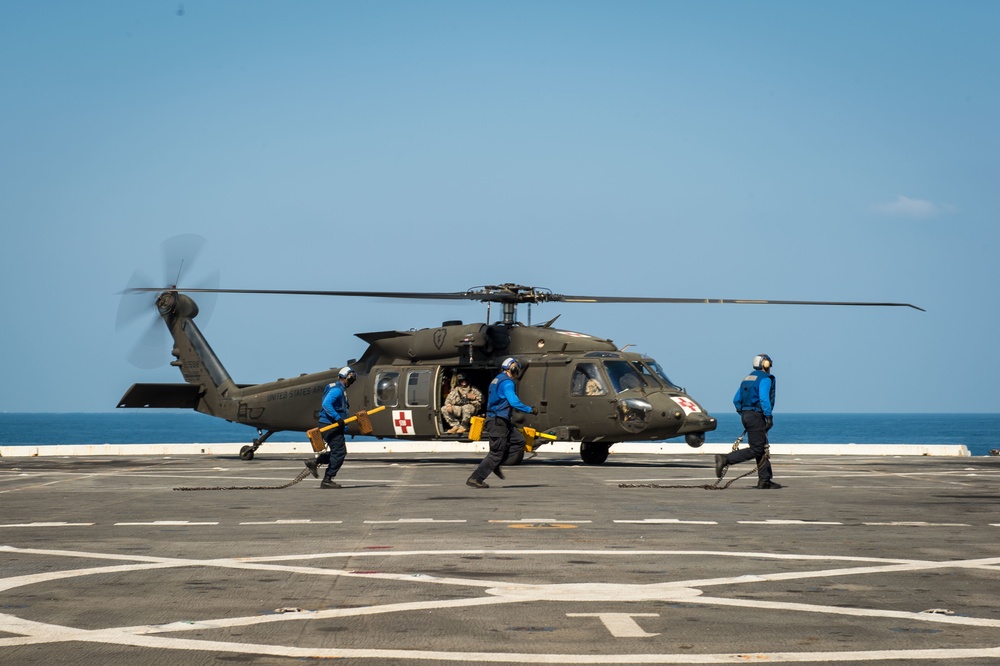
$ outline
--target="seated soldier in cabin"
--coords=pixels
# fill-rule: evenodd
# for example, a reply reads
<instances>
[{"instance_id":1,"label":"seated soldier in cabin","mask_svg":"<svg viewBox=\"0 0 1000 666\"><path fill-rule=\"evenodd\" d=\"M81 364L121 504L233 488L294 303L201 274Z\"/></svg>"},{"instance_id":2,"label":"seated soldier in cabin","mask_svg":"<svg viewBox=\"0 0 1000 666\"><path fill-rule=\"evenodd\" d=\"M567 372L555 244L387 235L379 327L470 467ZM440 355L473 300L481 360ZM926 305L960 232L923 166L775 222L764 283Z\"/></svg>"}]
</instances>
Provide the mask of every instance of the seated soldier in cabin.
<instances>
[{"instance_id":1,"label":"seated soldier in cabin","mask_svg":"<svg viewBox=\"0 0 1000 666\"><path fill-rule=\"evenodd\" d=\"M454 387L447 396L442 410L442 414L446 422L451 427L445 433L452 434L463 434L468 432L471 417L479 413L483 404L483 395L476 387L470 385L466 376L461 373L456 373Z\"/></svg>"}]
</instances>

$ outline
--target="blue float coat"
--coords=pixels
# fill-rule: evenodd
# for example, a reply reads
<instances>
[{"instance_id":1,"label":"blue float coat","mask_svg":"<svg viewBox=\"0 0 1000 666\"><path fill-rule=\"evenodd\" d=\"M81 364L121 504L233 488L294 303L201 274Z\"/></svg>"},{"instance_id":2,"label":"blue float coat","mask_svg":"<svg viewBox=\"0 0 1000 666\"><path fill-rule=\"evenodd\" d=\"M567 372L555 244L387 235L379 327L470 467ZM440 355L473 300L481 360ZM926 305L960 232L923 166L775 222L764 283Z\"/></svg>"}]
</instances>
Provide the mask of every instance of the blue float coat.
<instances>
[{"instance_id":1,"label":"blue float coat","mask_svg":"<svg viewBox=\"0 0 1000 666\"><path fill-rule=\"evenodd\" d=\"M511 408L530 413L532 408L522 403L516 394L513 381L505 372L501 372L490 384L488 393L487 412L487 417L498 416L510 420Z\"/></svg>"},{"instance_id":2,"label":"blue float coat","mask_svg":"<svg viewBox=\"0 0 1000 666\"><path fill-rule=\"evenodd\" d=\"M733 399L733 403L737 412L748 411L759 411L766 417L771 417L775 399L775 377L761 370L755 370L744 378Z\"/></svg>"},{"instance_id":3,"label":"blue float coat","mask_svg":"<svg viewBox=\"0 0 1000 666\"><path fill-rule=\"evenodd\" d=\"M349 411L349 405L346 394L346 385L339 380L328 385L325 390L322 402L319 418L319 423L328 425L334 423L340 419L347 418Z\"/></svg>"}]
</instances>

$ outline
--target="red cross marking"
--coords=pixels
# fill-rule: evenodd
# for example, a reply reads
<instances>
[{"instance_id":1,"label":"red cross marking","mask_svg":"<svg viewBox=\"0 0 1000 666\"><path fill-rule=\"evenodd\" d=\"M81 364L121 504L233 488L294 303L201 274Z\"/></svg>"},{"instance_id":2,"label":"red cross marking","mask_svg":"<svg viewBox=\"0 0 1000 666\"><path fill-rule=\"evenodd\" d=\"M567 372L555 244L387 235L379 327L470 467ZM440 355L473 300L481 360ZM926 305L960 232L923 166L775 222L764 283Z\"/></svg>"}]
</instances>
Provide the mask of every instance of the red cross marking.
<instances>
[{"instance_id":1,"label":"red cross marking","mask_svg":"<svg viewBox=\"0 0 1000 666\"><path fill-rule=\"evenodd\" d=\"M696 412L701 412L700 408L691 400L687 398L681 397L674 397L673 400L684 409L687 413Z\"/></svg>"},{"instance_id":2,"label":"red cross marking","mask_svg":"<svg viewBox=\"0 0 1000 666\"><path fill-rule=\"evenodd\" d=\"M398 411L394 413L394 419L393 423L399 434L413 434L408 429L413 427L412 419L408 417L407 412L403 411Z\"/></svg>"}]
</instances>

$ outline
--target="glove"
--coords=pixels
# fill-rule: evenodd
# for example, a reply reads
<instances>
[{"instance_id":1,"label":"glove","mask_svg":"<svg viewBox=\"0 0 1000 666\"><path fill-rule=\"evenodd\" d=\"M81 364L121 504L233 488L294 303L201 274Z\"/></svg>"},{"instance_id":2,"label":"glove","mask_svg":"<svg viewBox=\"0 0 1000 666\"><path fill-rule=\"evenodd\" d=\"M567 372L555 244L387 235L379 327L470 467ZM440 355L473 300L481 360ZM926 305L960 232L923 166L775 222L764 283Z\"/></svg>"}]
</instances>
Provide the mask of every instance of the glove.
<instances>
[{"instance_id":1,"label":"glove","mask_svg":"<svg viewBox=\"0 0 1000 666\"><path fill-rule=\"evenodd\" d=\"M343 429L345 426L345 420L343 418L336 420L336 424L339 428Z\"/></svg>"},{"instance_id":2,"label":"glove","mask_svg":"<svg viewBox=\"0 0 1000 666\"><path fill-rule=\"evenodd\" d=\"M765 422L766 430L770 430L773 426L773 417L771 416L766 416L765 418Z\"/></svg>"}]
</instances>

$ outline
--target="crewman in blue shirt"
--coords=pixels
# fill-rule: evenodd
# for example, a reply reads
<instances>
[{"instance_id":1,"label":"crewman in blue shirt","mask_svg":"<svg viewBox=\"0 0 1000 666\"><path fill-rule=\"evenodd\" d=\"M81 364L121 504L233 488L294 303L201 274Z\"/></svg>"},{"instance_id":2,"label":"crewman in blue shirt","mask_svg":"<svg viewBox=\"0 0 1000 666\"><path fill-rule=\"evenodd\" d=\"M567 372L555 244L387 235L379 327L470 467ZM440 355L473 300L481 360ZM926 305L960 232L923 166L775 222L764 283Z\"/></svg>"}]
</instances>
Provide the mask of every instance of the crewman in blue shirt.
<instances>
[{"instance_id":1,"label":"crewman in blue shirt","mask_svg":"<svg viewBox=\"0 0 1000 666\"><path fill-rule=\"evenodd\" d=\"M342 486L333 480L344 463L347 453L344 421L349 415L349 404L345 390L352 385L357 377L356 372L348 365L339 370L337 381L327 385L324 392L318 420L320 428L337 423L338 427L324 431L322 435L327 448L312 460L305 461L305 465L316 479L318 476L318 466L324 464L328 465L320 487L324 489L338 489Z\"/></svg>"},{"instance_id":2,"label":"crewman in blue shirt","mask_svg":"<svg viewBox=\"0 0 1000 666\"><path fill-rule=\"evenodd\" d=\"M491 473L495 473L501 480L505 478L501 466L511 453L515 455L526 446L524 437L511 421L512 410L518 410L529 414L537 413L533 408L522 403L515 390L514 380L520 376L521 364L516 358L510 357L501 362L501 371L489 386L484 429L488 436L490 444L489 452L466 482L469 487L484 488L490 487L484 481Z\"/></svg>"},{"instance_id":3,"label":"crewman in blue shirt","mask_svg":"<svg viewBox=\"0 0 1000 666\"><path fill-rule=\"evenodd\" d=\"M773 360L766 354L759 354L753 358L753 371L744 378L733 399L734 406L741 417L748 439L749 449L739 449L728 454L716 454L715 461L717 477L721 479L729 464L736 464L753 458L757 461L758 482L756 488L761 489L775 489L783 487L772 480L772 470L768 454L768 440L767 433L773 425L773 417L772 413L775 401L775 378L770 372Z\"/></svg>"}]
</instances>

